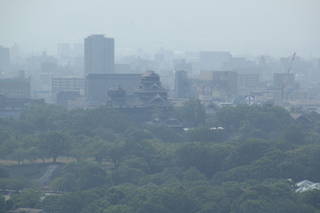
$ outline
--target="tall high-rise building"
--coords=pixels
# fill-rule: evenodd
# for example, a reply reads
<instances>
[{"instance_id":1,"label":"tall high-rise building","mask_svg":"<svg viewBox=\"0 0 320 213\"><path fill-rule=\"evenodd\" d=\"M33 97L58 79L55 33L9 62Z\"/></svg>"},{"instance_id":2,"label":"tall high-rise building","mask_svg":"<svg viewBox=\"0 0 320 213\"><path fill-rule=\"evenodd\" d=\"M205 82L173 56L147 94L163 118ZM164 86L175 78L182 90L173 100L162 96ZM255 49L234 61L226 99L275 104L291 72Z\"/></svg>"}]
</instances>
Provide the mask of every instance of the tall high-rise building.
<instances>
[{"instance_id":1,"label":"tall high-rise building","mask_svg":"<svg viewBox=\"0 0 320 213\"><path fill-rule=\"evenodd\" d=\"M9 48L7 48L0 46L0 73L3 72L7 72L9 70L10 64L10 52Z\"/></svg>"},{"instance_id":2,"label":"tall high-rise building","mask_svg":"<svg viewBox=\"0 0 320 213\"><path fill-rule=\"evenodd\" d=\"M183 71L181 70L188 72L192 72L192 63L185 62L187 61L184 59L177 59L173 61L174 63L174 67L175 71Z\"/></svg>"},{"instance_id":3,"label":"tall high-rise building","mask_svg":"<svg viewBox=\"0 0 320 213\"><path fill-rule=\"evenodd\" d=\"M114 39L112 38L108 38L103 35L92 35L85 38L84 45L85 74L86 76L90 73L113 73L114 71L114 63L115 59L114 54Z\"/></svg>"},{"instance_id":4,"label":"tall high-rise building","mask_svg":"<svg viewBox=\"0 0 320 213\"><path fill-rule=\"evenodd\" d=\"M191 86L190 81L188 78L187 72L185 71L176 71L175 74L175 96L178 98L189 98L191 95Z\"/></svg>"}]
</instances>

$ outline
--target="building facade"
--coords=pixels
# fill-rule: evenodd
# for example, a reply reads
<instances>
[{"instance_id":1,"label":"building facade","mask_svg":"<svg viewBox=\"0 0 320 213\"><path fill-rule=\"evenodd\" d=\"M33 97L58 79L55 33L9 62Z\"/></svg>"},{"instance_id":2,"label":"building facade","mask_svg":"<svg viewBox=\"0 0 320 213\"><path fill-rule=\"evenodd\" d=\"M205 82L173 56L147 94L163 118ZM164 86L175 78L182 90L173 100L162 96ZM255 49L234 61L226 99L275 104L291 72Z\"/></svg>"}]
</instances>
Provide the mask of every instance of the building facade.
<instances>
[{"instance_id":1,"label":"building facade","mask_svg":"<svg viewBox=\"0 0 320 213\"><path fill-rule=\"evenodd\" d=\"M292 73L274 73L273 76L273 84L274 88L279 89L283 88L284 87L292 87L295 83L295 75Z\"/></svg>"},{"instance_id":2,"label":"building facade","mask_svg":"<svg viewBox=\"0 0 320 213\"><path fill-rule=\"evenodd\" d=\"M198 94L209 97L216 98L223 100L230 100L238 95L238 73L233 71L216 71L206 72L202 71L200 73L198 85Z\"/></svg>"},{"instance_id":3,"label":"building facade","mask_svg":"<svg viewBox=\"0 0 320 213\"><path fill-rule=\"evenodd\" d=\"M140 81L141 77L141 74L94 74L92 73L87 75L86 80L86 93L88 104L93 106L97 105L101 105L106 103L108 98L108 91L114 89L121 88L126 91L129 95L135 91L139 86Z\"/></svg>"},{"instance_id":4,"label":"building facade","mask_svg":"<svg viewBox=\"0 0 320 213\"><path fill-rule=\"evenodd\" d=\"M31 97L31 92L30 79L28 78L23 78L20 77L16 78L0 79L0 95L2 95L8 98L25 98L27 99Z\"/></svg>"},{"instance_id":5,"label":"building facade","mask_svg":"<svg viewBox=\"0 0 320 213\"><path fill-rule=\"evenodd\" d=\"M52 78L52 92L55 93L61 92L64 91L84 93L85 87L85 79L81 78L73 77L65 77L63 78Z\"/></svg>"},{"instance_id":6,"label":"building facade","mask_svg":"<svg viewBox=\"0 0 320 213\"><path fill-rule=\"evenodd\" d=\"M253 73L251 74L238 74L238 91L239 95L248 95L256 91L260 86L261 88L260 76L259 74Z\"/></svg>"},{"instance_id":7,"label":"building facade","mask_svg":"<svg viewBox=\"0 0 320 213\"><path fill-rule=\"evenodd\" d=\"M176 71L175 74L175 97L178 98L187 98L191 97L191 83L189 79L186 71Z\"/></svg>"},{"instance_id":8,"label":"building facade","mask_svg":"<svg viewBox=\"0 0 320 213\"><path fill-rule=\"evenodd\" d=\"M7 48L0 46L0 75L3 72L8 72L8 71L10 67L10 52L9 48Z\"/></svg>"},{"instance_id":9,"label":"building facade","mask_svg":"<svg viewBox=\"0 0 320 213\"><path fill-rule=\"evenodd\" d=\"M92 35L85 38L84 43L84 54L85 72L85 76L91 73L113 73L114 71L115 62L114 49L114 39L112 38L108 38L103 35Z\"/></svg>"},{"instance_id":10,"label":"building facade","mask_svg":"<svg viewBox=\"0 0 320 213\"><path fill-rule=\"evenodd\" d=\"M52 101L60 105L67 105L68 101L70 101L78 98L85 95L85 79L81 78L73 77L65 77L63 78L52 78L52 82L51 86L52 86L51 90L52 94Z\"/></svg>"}]
</instances>

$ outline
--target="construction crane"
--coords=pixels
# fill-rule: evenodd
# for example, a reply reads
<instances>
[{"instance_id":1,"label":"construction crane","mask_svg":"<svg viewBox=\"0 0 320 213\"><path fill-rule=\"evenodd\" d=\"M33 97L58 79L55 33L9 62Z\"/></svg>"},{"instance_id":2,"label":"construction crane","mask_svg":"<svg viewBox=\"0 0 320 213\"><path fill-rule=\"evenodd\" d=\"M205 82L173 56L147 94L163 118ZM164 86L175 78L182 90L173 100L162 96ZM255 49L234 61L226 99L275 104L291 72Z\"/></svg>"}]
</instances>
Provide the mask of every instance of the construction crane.
<instances>
[{"instance_id":1,"label":"construction crane","mask_svg":"<svg viewBox=\"0 0 320 213\"><path fill-rule=\"evenodd\" d=\"M294 62L296 58L296 52L294 52L289 62L288 68L287 70L287 74L284 78L281 89L281 99L282 103L285 97L284 96L285 90L288 86L289 82L289 75L291 72L293 65Z\"/></svg>"},{"instance_id":2,"label":"construction crane","mask_svg":"<svg viewBox=\"0 0 320 213\"><path fill-rule=\"evenodd\" d=\"M294 52L291 58L288 68L287 72L289 75L292 69L293 63L295 60L296 56L296 52Z\"/></svg>"}]
</instances>

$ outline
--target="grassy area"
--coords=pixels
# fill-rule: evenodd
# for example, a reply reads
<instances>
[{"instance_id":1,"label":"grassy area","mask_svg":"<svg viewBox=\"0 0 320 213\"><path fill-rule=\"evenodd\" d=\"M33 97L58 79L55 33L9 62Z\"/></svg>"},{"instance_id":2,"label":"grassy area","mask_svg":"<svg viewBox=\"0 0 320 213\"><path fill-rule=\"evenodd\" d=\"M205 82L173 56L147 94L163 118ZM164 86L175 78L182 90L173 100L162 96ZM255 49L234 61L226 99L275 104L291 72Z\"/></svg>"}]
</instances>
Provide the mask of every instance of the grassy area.
<instances>
[{"instance_id":1,"label":"grassy area","mask_svg":"<svg viewBox=\"0 0 320 213\"><path fill-rule=\"evenodd\" d=\"M23 165L15 165L5 166L4 168L9 172L10 176L10 178L21 178L31 180L35 180L39 178L43 175L46 170L48 166L47 164L25 164Z\"/></svg>"},{"instance_id":2,"label":"grassy area","mask_svg":"<svg viewBox=\"0 0 320 213\"><path fill-rule=\"evenodd\" d=\"M21 162L21 165L25 165L40 164L45 164L52 163L52 159L45 159L44 161L40 159L36 159L38 160L28 161L30 160L25 160ZM0 166L13 166L18 165L18 161L10 160L1 160L0 158ZM73 162L76 160L73 158L62 157L57 159L57 163L68 163Z\"/></svg>"}]
</instances>

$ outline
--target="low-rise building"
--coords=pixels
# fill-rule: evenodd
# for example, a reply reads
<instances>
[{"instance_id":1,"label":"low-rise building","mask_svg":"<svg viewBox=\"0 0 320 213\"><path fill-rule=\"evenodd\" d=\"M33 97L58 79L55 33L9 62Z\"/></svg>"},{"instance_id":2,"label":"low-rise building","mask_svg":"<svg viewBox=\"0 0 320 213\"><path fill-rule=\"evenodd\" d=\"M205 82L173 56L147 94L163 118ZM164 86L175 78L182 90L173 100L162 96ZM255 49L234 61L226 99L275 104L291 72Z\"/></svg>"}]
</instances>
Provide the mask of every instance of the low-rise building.
<instances>
[{"instance_id":1,"label":"low-rise building","mask_svg":"<svg viewBox=\"0 0 320 213\"><path fill-rule=\"evenodd\" d=\"M197 85L199 97L209 97L227 100L237 96L238 90L238 75L236 72L232 71L201 71L200 73L199 80L197 83Z\"/></svg>"},{"instance_id":2,"label":"low-rise building","mask_svg":"<svg viewBox=\"0 0 320 213\"><path fill-rule=\"evenodd\" d=\"M30 98L31 94L31 90L30 79L23 76L21 77L1 79L0 80L0 94L9 98Z\"/></svg>"},{"instance_id":3,"label":"low-rise building","mask_svg":"<svg viewBox=\"0 0 320 213\"><path fill-rule=\"evenodd\" d=\"M108 97L108 91L114 89L121 88L129 94L134 93L139 86L141 77L141 74L119 74L103 73L105 74L99 73L93 73L87 75L86 80L86 94L87 100L89 105L93 106L97 106L102 105L107 103Z\"/></svg>"}]
</instances>

